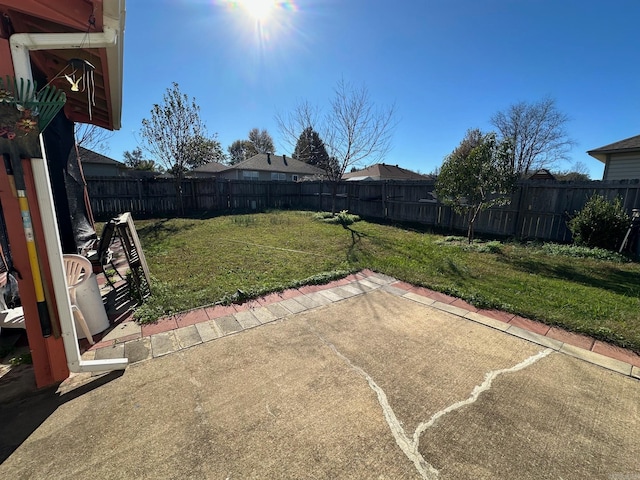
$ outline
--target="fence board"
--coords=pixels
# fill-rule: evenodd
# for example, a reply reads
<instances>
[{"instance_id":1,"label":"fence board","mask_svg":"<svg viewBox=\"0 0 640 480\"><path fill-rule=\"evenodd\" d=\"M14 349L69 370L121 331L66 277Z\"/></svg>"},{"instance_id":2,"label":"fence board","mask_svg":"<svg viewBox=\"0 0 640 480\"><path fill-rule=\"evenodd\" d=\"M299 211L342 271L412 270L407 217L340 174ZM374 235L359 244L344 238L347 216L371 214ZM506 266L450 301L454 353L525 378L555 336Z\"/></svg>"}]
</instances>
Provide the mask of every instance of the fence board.
<instances>
[{"instance_id":1,"label":"fence board","mask_svg":"<svg viewBox=\"0 0 640 480\"><path fill-rule=\"evenodd\" d=\"M474 228L477 233L561 242L568 242L572 238L565 222L578 211L595 192L611 200L619 197L627 211L640 208L640 181L612 182L564 182L532 181L520 182L508 205L492 208L481 213ZM227 180L212 178L184 179L181 185L185 208L189 213L202 212L222 212L232 209L253 210L298 208L327 211L332 209L332 185L327 182L280 182ZM367 218L420 223L428 226L463 231L467 229L467 219L454 213L450 207L440 204L435 195L435 181L429 180L420 182L388 181L342 182L337 186L336 211L346 210ZM93 213L99 219L109 218L126 211L132 212L133 218L178 215L178 204L174 179L87 178L87 185Z\"/></svg>"}]
</instances>

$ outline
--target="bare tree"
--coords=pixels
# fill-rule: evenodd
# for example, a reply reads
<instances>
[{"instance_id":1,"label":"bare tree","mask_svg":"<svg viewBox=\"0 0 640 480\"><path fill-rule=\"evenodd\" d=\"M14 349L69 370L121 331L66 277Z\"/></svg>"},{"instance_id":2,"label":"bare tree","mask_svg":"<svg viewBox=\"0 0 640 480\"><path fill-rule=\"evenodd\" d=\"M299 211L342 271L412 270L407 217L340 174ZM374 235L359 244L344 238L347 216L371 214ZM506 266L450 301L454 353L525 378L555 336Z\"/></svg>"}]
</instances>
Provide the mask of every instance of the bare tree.
<instances>
[{"instance_id":1,"label":"bare tree","mask_svg":"<svg viewBox=\"0 0 640 480\"><path fill-rule=\"evenodd\" d=\"M551 168L559 161L568 159L568 154L575 142L569 137L565 128L569 118L566 114L559 112L553 98L546 97L535 103L520 102L512 105L503 111L499 111L491 117L491 122L499 131L503 139L511 141L514 149L511 158L511 162L514 172L523 175L540 168Z\"/></svg>"},{"instance_id":2,"label":"bare tree","mask_svg":"<svg viewBox=\"0 0 640 480\"><path fill-rule=\"evenodd\" d=\"M184 215L184 208L182 194L182 180L186 171L191 168L210 161L223 160L224 156L220 144L215 137L209 139L206 127L200 116L200 109L194 98L189 99L187 95L181 93L177 83L173 82L172 87L167 89L163 97L163 103L154 105L151 111L151 117L142 121L141 135L145 142L144 148L170 173L174 176L179 209Z\"/></svg>"},{"instance_id":3,"label":"bare tree","mask_svg":"<svg viewBox=\"0 0 640 480\"><path fill-rule=\"evenodd\" d=\"M394 127L395 107L378 108L372 100L366 87L356 87L341 79L334 89L334 97L330 100L328 111L322 116L319 109L312 106L306 101L300 102L287 117L276 117L282 135L290 145L295 146L301 133L307 128L311 128L318 132L323 140L328 154L328 162L322 167L332 185L332 213L335 213L335 201L338 183L349 166L359 165L364 162L373 163L383 158L389 150Z\"/></svg>"},{"instance_id":4,"label":"bare tree","mask_svg":"<svg viewBox=\"0 0 640 480\"><path fill-rule=\"evenodd\" d=\"M299 137L305 129L317 129L322 127L320 120L320 111L318 107L312 105L306 100L300 100L294 107L292 111L287 114L279 114L275 117L282 139L287 147L291 150L295 150Z\"/></svg>"},{"instance_id":5,"label":"bare tree","mask_svg":"<svg viewBox=\"0 0 640 480\"><path fill-rule=\"evenodd\" d=\"M591 181L590 177L589 170L587 166L583 161L577 161L572 164L570 169L556 172L552 172L556 180L565 181Z\"/></svg>"},{"instance_id":6,"label":"bare tree","mask_svg":"<svg viewBox=\"0 0 640 480\"><path fill-rule=\"evenodd\" d=\"M113 136L113 132L92 124L79 123L75 123L74 128L74 132L76 143L77 145L93 151L108 152L109 148L108 140Z\"/></svg>"}]
</instances>

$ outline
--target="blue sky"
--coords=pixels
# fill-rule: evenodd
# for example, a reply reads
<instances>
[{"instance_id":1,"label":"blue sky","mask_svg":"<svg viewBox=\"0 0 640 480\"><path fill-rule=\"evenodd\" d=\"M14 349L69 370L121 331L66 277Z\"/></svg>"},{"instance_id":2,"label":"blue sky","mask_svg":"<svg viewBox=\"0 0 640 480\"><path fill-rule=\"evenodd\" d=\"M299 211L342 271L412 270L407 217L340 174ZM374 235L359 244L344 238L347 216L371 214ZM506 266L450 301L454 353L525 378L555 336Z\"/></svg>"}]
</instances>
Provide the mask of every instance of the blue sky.
<instances>
[{"instance_id":1,"label":"blue sky","mask_svg":"<svg viewBox=\"0 0 640 480\"><path fill-rule=\"evenodd\" d=\"M251 127L266 128L275 139L277 153L292 154L282 141L274 118L277 113L285 114L302 98L320 106L326 105L338 80L366 86L374 102L384 107L395 103L397 114L392 149L384 161L424 173L432 172L457 145L469 128L491 129L490 115L520 101L534 102L548 95L556 99L558 108L572 119L566 127L577 144L571 152L572 161L585 163L594 179L602 178L603 165L584 152L640 133L640 66L638 62L640 2L636 0L408 0L399 3L379 0L299 0L280 2L260 24L245 9L222 0L128 0L126 13L122 128L111 137L108 155L121 161L123 151L137 147L141 123L174 80L179 83L182 92L195 97L210 133L216 133L224 148L237 139L246 138Z\"/></svg>"}]
</instances>

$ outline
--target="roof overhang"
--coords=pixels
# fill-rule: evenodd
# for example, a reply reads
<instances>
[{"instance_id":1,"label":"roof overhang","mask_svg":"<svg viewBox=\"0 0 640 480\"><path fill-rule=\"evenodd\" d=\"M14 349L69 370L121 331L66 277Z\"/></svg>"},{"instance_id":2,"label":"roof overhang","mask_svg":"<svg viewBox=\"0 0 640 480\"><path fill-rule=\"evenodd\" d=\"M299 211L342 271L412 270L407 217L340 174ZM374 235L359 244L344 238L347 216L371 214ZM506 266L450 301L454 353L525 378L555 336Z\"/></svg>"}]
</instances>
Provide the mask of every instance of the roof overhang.
<instances>
[{"instance_id":1,"label":"roof overhang","mask_svg":"<svg viewBox=\"0 0 640 480\"><path fill-rule=\"evenodd\" d=\"M604 163L606 163L608 155L613 154L638 153L640 150L637 148L628 148L626 149L618 149L602 150L602 149L587 151L589 155Z\"/></svg>"},{"instance_id":2,"label":"roof overhang","mask_svg":"<svg viewBox=\"0 0 640 480\"><path fill-rule=\"evenodd\" d=\"M74 122L89 123L112 130L121 128L122 100L124 28L125 22L125 0L22 0L18 2L7 0L0 0L0 14L4 15L3 33L9 33L15 74L19 78L36 79L41 87L43 82L50 83L67 94L65 115ZM94 76L95 92L90 96L87 91L71 92L69 83L60 73L73 58L83 59L95 66Z\"/></svg>"}]
</instances>

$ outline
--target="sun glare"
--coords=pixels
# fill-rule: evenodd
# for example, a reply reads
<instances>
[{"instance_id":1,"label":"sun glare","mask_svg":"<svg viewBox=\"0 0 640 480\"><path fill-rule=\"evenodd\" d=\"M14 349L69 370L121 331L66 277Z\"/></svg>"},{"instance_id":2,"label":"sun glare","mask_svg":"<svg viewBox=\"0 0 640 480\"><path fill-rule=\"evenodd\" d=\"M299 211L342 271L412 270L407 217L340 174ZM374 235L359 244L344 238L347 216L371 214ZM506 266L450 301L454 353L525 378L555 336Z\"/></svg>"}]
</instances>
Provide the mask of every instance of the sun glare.
<instances>
[{"instance_id":1,"label":"sun glare","mask_svg":"<svg viewBox=\"0 0 640 480\"><path fill-rule=\"evenodd\" d=\"M215 5L222 6L229 15L229 19L234 29L238 31L237 41L254 50L262 61L267 53L273 54L294 44L291 40L296 31L295 22L299 9L295 0L213 0Z\"/></svg>"},{"instance_id":2,"label":"sun glare","mask_svg":"<svg viewBox=\"0 0 640 480\"><path fill-rule=\"evenodd\" d=\"M268 21L276 5L276 0L236 0L236 4L250 15L257 21L262 22Z\"/></svg>"}]
</instances>

